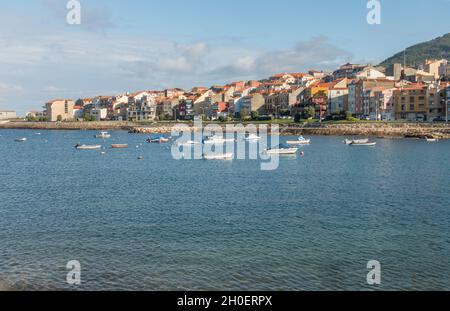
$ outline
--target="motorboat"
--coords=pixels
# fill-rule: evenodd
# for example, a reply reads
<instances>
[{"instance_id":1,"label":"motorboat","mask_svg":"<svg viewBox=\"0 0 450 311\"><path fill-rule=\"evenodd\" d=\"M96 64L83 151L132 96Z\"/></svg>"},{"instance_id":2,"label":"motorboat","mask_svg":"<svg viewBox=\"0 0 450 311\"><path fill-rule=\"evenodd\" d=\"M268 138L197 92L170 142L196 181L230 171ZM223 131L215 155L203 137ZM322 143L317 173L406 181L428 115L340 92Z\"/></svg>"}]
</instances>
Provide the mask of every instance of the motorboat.
<instances>
[{"instance_id":1,"label":"motorboat","mask_svg":"<svg viewBox=\"0 0 450 311\"><path fill-rule=\"evenodd\" d=\"M245 137L244 138L245 141L253 142L261 140L261 137L257 136L259 135L254 134L250 134Z\"/></svg>"},{"instance_id":2,"label":"motorboat","mask_svg":"<svg viewBox=\"0 0 450 311\"><path fill-rule=\"evenodd\" d=\"M116 149L124 149L128 148L128 144L111 144L111 148Z\"/></svg>"},{"instance_id":3,"label":"motorboat","mask_svg":"<svg viewBox=\"0 0 450 311\"><path fill-rule=\"evenodd\" d=\"M208 160L231 160L233 158L233 154L231 153L225 153L223 154L216 155L210 154L205 154L203 155L203 159Z\"/></svg>"},{"instance_id":4,"label":"motorboat","mask_svg":"<svg viewBox=\"0 0 450 311\"><path fill-rule=\"evenodd\" d=\"M27 138L18 138L13 141L17 142L26 142L27 140Z\"/></svg>"},{"instance_id":5,"label":"motorboat","mask_svg":"<svg viewBox=\"0 0 450 311\"><path fill-rule=\"evenodd\" d=\"M299 140L291 141L287 141L287 144L292 145L306 145L310 144L311 140L310 139L306 139L302 136L301 136L297 139Z\"/></svg>"},{"instance_id":6,"label":"motorboat","mask_svg":"<svg viewBox=\"0 0 450 311\"><path fill-rule=\"evenodd\" d=\"M277 146L273 148L271 148L267 149L263 152L269 155L275 155L273 154L283 155L296 154L298 150L298 148L288 144L281 144Z\"/></svg>"},{"instance_id":7,"label":"motorboat","mask_svg":"<svg viewBox=\"0 0 450 311\"><path fill-rule=\"evenodd\" d=\"M378 144L375 142L371 142L367 141L369 142L354 142L349 145L351 146L375 146Z\"/></svg>"},{"instance_id":8,"label":"motorboat","mask_svg":"<svg viewBox=\"0 0 450 311\"><path fill-rule=\"evenodd\" d=\"M223 144L229 142L235 142L235 139L230 139L222 137L224 136L219 136L215 135L215 136L208 137L208 139L203 142L206 144Z\"/></svg>"},{"instance_id":9,"label":"motorboat","mask_svg":"<svg viewBox=\"0 0 450 311\"><path fill-rule=\"evenodd\" d=\"M148 143L165 143L169 142L169 139L165 137L161 136L159 137L152 137L148 139L147 140Z\"/></svg>"},{"instance_id":10,"label":"motorboat","mask_svg":"<svg viewBox=\"0 0 450 311\"><path fill-rule=\"evenodd\" d=\"M85 145L77 144L76 146L75 144L75 148L79 150L95 150L100 149L103 147L100 145Z\"/></svg>"},{"instance_id":11,"label":"motorboat","mask_svg":"<svg viewBox=\"0 0 450 311\"><path fill-rule=\"evenodd\" d=\"M95 138L106 139L110 138L112 136L107 132L100 132L100 133L95 135Z\"/></svg>"},{"instance_id":12,"label":"motorboat","mask_svg":"<svg viewBox=\"0 0 450 311\"><path fill-rule=\"evenodd\" d=\"M438 142L438 139L434 138L426 138L426 141L429 142Z\"/></svg>"},{"instance_id":13,"label":"motorboat","mask_svg":"<svg viewBox=\"0 0 450 311\"><path fill-rule=\"evenodd\" d=\"M344 142L346 145L350 145L354 143L358 144L362 144L369 143L369 139L365 139L353 140L345 139Z\"/></svg>"},{"instance_id":14,"label":"motorboat","mask_svg":"<svg viewBox=\"0 0 450 311\"><path fill-rule=\"evenodd\" d=\"M190 140L190 141L183 142L179 142L175 145L187 147L198 145L201 143L194 141Z\"/></svg>"}]
</instances>

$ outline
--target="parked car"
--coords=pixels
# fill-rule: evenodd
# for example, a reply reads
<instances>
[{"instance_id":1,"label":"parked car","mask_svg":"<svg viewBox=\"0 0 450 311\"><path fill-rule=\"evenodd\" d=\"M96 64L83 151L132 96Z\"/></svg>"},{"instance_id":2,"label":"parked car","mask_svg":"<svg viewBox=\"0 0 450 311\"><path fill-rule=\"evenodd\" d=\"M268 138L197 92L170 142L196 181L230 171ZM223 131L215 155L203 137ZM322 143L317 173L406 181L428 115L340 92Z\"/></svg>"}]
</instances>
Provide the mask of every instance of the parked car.
<instances>
[{"instance_id":1,"label":"parked car","mask_svg":"<svg viewBox=\"0 0 450 311\"><path fill-rule=\"evenodd\" d=\"M433 119L433 122L446 122L445 118L441 117L436 117L438 118Z\"/></svg>"}]
</instances>

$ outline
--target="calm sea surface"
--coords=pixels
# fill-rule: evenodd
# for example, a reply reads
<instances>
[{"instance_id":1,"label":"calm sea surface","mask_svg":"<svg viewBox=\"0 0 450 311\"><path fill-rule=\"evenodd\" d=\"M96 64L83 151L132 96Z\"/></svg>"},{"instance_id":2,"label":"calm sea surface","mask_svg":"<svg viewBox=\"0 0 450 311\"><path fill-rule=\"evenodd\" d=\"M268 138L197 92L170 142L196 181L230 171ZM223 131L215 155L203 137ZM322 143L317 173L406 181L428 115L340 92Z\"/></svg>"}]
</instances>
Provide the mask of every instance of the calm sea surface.
<instances>
[{"instance_id":1,"label":"calm sea surface","mask_svg":"<svg viewBox=\"0 0 450 311\"><path fill-rule=\"evenodd\" d=\"M67 261L78 260L81 264L82 290L371 290L366 281L368 260L379 260L382 265L382 290L450 290L450 140L431 144L420 140L378 140L375 148L344 146L342 137L314 137L311 146L304 147L305 157L282 157L279 170L260 171L260 161L177 161L172 159L169 146L144 144L136 148L147 136L113 132L105 147L114 142L130 144L130 149L98 151L77 151L72 147L77 143L98 143L91 131L42 131L40 136L25 130L0 130L0 282L31 289L74 289L66 284ZM15 143L14 138L29 137L28 143Z\"/></svg>"}]
</instances>

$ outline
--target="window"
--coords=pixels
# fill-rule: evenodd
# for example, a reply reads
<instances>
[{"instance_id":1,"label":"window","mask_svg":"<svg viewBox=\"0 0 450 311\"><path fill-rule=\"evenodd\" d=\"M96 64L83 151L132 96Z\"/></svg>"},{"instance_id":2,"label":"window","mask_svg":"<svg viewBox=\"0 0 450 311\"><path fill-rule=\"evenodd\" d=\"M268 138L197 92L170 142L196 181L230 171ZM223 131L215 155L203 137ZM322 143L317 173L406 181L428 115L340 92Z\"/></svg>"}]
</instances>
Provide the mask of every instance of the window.
<instances>
[{"instance_id":1,"label":"window","mask_svg":"<svg viewBox=\"0 0 450 311\"><path fill-rule=\"evenodd\" d=\"M68 114L68 105L69 104L65 103L65 108L64 109L66 114Z\"/></svg>"}]
</instances>

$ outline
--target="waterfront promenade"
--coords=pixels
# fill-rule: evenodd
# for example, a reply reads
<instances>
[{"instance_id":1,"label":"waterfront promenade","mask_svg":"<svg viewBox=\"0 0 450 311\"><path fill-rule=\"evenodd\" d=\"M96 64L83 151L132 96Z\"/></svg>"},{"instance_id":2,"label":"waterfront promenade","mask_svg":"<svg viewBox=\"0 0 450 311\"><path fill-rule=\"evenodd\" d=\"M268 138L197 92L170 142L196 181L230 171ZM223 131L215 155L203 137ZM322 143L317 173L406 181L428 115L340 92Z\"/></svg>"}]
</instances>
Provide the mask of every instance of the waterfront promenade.
<instances>
[{"instance_id":1,"label":"waterfront promenade","mask_svg":"<svg viewBox=\"0 0 450 311\"><path fill-rule=\"evenodd\" d=\"M283 122L277 123L276 121L271 124L279 124L281 135L313 135L336 136L367 136L401 138L417 138L432 137L442 139L450 139L450 124L442 123L429 123L377 122L345 123L335 122L313 123L289 123ZM123 130L138 133L146 133L150 134L159 133L166 134L171 132L176 122L149 122L143 123L137 122L115 121L89 122L21 122L16 121L0 124L0 129L21 129L44 130ZM189 124L194 131L193 122L185 124ZM214 123L224 126L227 123ZM259 121L254 124L264 124ZM202 124L206 125L211 123L205 122ZM245 125L249 123L242 123Z\"/></svg>"}]
</instances>

